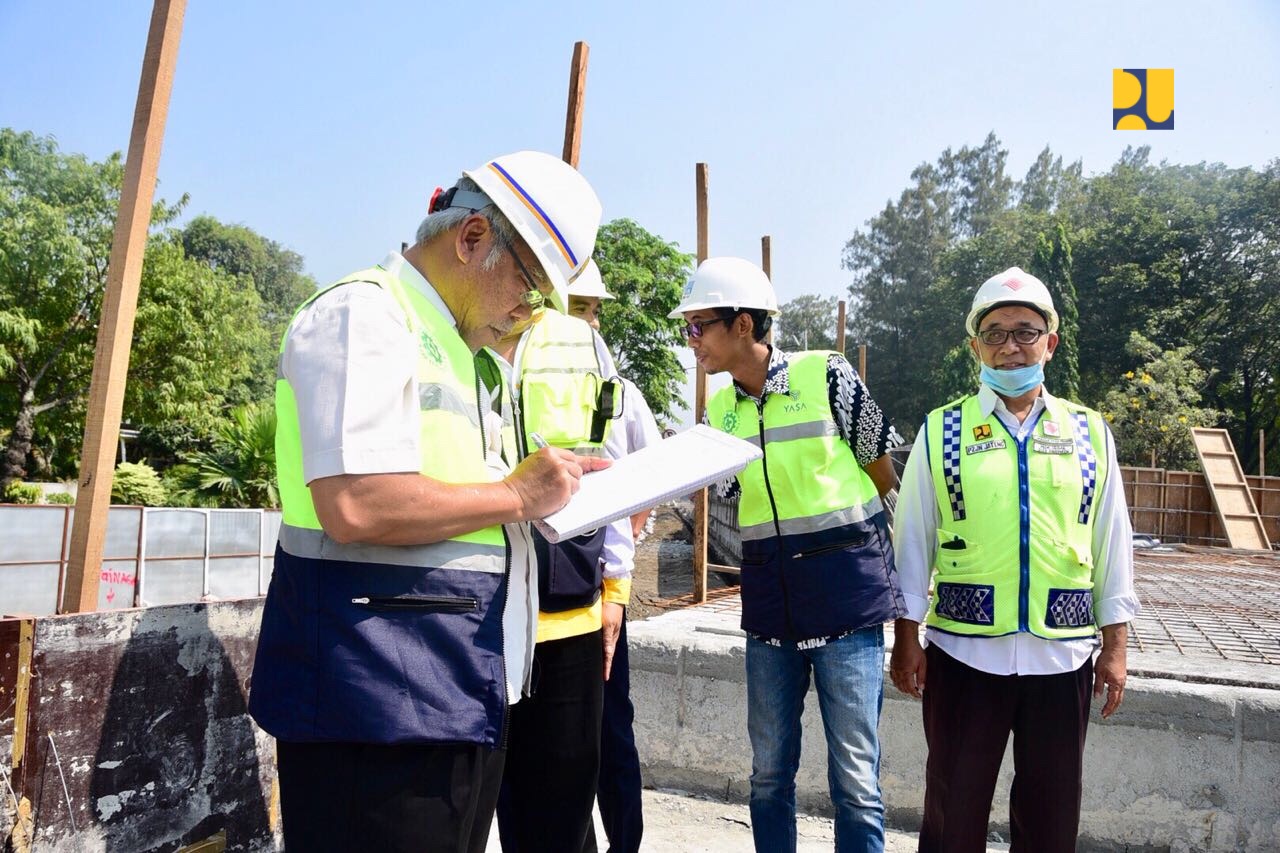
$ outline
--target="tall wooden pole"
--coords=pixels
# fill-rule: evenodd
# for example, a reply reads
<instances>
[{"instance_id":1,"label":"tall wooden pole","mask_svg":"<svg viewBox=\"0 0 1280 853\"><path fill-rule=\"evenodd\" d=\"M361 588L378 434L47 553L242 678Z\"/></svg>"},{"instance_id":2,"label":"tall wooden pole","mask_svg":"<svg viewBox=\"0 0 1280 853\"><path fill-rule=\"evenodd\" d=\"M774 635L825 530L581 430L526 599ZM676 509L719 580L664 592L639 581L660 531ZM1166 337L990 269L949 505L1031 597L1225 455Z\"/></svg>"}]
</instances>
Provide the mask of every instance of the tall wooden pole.
<instances>
[{"instance_id":1,"label":"tall wooden pole","mask_svg":"<svg viewBox=\"0 0 1280 853\"><path fill-rule=\"evenodd\" d=\"M707 601L707 542L708 520L708 490L702 489L693 496L693 575L695 600L700 603ZM695 170L697 222L697 261L700 265L708 256L708 174L707 163L698 163ZM696 369L694 422L701 423L704 415L707 395L707 382L705 370L699 364Z\"/></svg>"},{"instance_id":2,"label":"tall wooden pole","mask_svg":"<svg viewBox=\"0 0 1280 853\"><path fill-rule=\"evenodd\" d=\"M144 58L109 265L95 353L70 550L60 612L85 612L97 609L100 572L116 452L144 252L148 234L157 172L185 9L185 0L155 0Z\"/></svg>"},{"instance_id":3,"label":"tall wooden pole","mask_svg":"<svg viewBox=\"0 0 1280 853\"><path fill-rule=\"evenodd\" d=\"M1258 444L1259 460L1258 465L1259 477L1265 477L1266 473L1265 452L1266 454L1265 431L1260 428L1258 436Z\"/></svg>"},{"instance_id":4,"label":"tall wooden pole","mask_svg":"<svg viewBox=\"0 0 1280 853\"><path fill-rule=\"evenodd\" d=\"M583 108L585 96L586 74L588 61L589 47L586 42L580 41L575 43L571 64L563 155L562 159L574 168L578 168L581 139Z\"/></svg>"},{"instance_id":5,"label":"tall wooden pole","mask_svg":"<svg viewBox=\"0 0 1280 853\"><path fill-rule=\"evenodd\" d=\"M858 347L859 352L858 357L858 372L864 383L867 383L867 346L863 344Z\"/></svg>"},{"instance_id":6,"label":"tall wooden pole","mask_svg":"<svg viewBox=\"0 0 1280 853\"><path fill-rule=\"evenodd\" d=\"M772 277L771 272L771 236L766 235L761 238L762 269L771 282ZM772 344L774 339L774 326L771 325L764 339L765 343Z\"/></svg>"},{"instance_id":7,"label":"tall wooden pole","mask_svg":"<svg viewBox=\"0 0 1280 853\"><path fill-rule=\"evenodd\" d=\"M846 338L846 303L843 299L838 302L838 309L836 339L836 350L843 355L845 354Z\"/></svg>"}]
</instances>

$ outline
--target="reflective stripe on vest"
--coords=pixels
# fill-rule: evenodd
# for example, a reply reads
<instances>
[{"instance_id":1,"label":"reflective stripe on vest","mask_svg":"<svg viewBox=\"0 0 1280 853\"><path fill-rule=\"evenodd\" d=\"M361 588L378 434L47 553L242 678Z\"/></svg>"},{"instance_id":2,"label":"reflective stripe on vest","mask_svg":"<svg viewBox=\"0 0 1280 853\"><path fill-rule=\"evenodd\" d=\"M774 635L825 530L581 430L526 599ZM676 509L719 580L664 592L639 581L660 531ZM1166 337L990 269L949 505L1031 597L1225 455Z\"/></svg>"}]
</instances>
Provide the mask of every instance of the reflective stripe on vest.
<instances>
[{"instance_id":1,"label":"reflective stripe on vest","mask_svg":"<svg viewBox=\"0 0 1280 853\"><path fill-rule=\"evenodd\" d=\"M830 409L827 375L828 351L812 351L789 356L789 395L769 394L761 412L750 398L738 399L734 384L718 391L706 405L709 424L759 446L763 434L765 455L737 475L743 491L739 506L739 525L744 542L773 536L811 533L865 520L884 511L874 483L854 458L849 445L841 438Z\"/></svg>"},{"instance_id":2,"label":"reflective stripe on vest","mask_svg":"<svg viewBox=\"0 0 1280 853\"><path fill-rule=\"evenodd\" d=\"M494 476L485 463L485 443L479 409L478 385L473 355L446 318L427 299L382 268L371 268L354 274L311 296L298 311L332 288L355 282L369 282L386 290L402 308L409 331L417 343L418 357L416 373L420 409L419 438L422 457L420 474L448 483L492 482ZM277 464L284 528L318 531L322 530L302 470L302 451L296 399L288 380L281 375L276 382L277 433L276 438ZM459 546L472 549L475 558L465 567L476 571L503 572L505 567L505 539L501 526L495 525L442 542L413 547L413 556L380 561L400 565L441 566L457 559ZM325 553L323 559L347 559Z\"/></svg>"},{"instance_id":3,"label":"reflective stripe on vest","mask_svg":"<svg viewBox=\"0 0 1280 853\"><path fill-rule=\"evenodd\" d=\"M1098 413L1073 403L1046 396L1046 407L1021 443L994 414L983 418L978 396L970 396L930 412L926 422L927 447L940 514L934 597L927 621L933 627L956 634L993 637L1025 631L1046 639L1069 639L1094 634L1092 548L1098 496L1108 474L1104 428Z\"/></svg>"},{"instance_id":4,"label":"reflective stripe on vest","mask_svg":"<svg viewBox=\"0 0 1280 853\"><path fill-rule=\"evenodd\" d=\"M525 454L537 449L526 433L534 430L551 445L589 455L601 455L604 442L612 425L612 412L600 414L602 393L611 396L616 383L605 382L596 352L594 331L585 321L548 309L522 336L513 360L518 407L526 427ZM593 424L602 426L598 440L592 441Z\"/></svg>"}]
</instances>

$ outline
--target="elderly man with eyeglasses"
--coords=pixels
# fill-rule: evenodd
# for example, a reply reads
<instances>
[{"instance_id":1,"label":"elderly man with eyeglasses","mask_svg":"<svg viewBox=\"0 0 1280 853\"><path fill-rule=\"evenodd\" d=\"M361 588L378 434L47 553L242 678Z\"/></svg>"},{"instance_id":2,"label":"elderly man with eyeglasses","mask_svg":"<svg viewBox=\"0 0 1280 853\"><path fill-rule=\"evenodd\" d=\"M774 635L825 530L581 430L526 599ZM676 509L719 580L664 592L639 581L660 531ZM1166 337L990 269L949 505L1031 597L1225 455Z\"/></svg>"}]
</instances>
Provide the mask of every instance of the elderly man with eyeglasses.
<instances>
[{"instance_id":1,"label":"elderly man with eyeglasses","mask_svg":"<svg viewBox=\"0 0 1280 853\"><path fill-rule=\"evenodd\" d=\"M910 617L898 623L889 674L899 691L922 699L928 754L920 851L985 851L991 803L1008 736L1013 732L1015 775L1009 804L1013 851L1075 851L1081 802L1083 753L1091 698L1107 694L1100 715L1107 718L1121 705L1126 675L1127 622L1139 611L1132 585L1131 531L1112 436L1098 412L1047 393L1043 369L1058 345L1058 318L1049 292L1041 281L1015 266L987 280L977 291L966 324L982 378L979 390L930 412L909 457L897 507L894 544ZM919 642L919 622L927 622L926 649ZM1101 653L1093 660L1101 628Z\"/></svg>"}]
</instances>

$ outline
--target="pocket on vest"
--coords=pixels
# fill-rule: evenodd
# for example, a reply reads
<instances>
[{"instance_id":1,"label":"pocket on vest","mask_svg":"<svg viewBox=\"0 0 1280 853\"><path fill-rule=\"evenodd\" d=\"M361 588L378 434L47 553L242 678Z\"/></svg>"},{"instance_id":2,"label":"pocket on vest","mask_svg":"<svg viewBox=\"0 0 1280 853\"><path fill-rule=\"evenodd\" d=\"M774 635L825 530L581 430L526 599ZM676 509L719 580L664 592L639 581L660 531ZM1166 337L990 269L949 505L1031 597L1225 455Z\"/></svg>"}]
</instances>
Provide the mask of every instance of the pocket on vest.
<instances>
[{"instance_id":1,"label":"pocket on vest","mask_svg":"<svg viewBox=\"0 0 1280 853\"><path fill-rule=\"evenodd\" d=\"M535 532L535 548L539 570L539 610L549 613L578 609L592 605L601 592L602 576L601 558L606 528L602 527L595 531L555 545L550 544L540 535Z\"/></svg>"}]
</instances>

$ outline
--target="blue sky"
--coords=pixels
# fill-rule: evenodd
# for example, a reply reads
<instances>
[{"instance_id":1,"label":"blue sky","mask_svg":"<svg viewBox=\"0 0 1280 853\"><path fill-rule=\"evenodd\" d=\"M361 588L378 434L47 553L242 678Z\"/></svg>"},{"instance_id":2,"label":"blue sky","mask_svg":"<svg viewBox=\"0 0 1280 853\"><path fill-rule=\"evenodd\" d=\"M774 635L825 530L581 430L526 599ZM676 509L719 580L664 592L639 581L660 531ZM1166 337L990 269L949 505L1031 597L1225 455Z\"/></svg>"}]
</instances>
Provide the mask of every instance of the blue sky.
<instances>
[{"instance_id":1,"label":"blue sky","mask_svg":"<svg viewBox=\"0 0 1280 853\"><path fill-rule=\"evenodd\" d=\"M843 242L906 186L911 168L950 147L979 143L993 129L1008 149L1010 173L1020 178L1046 143L1067 159L1083 158L1086 174L1107 169L1127 144L1151 144L1155 160L1262 166L1280 152L1280 2L1128 2L814 3L698 2L507 4L192 0L188 7L160 169L160 196L191 195L188 211L243 223L303 254L309 271L323 282L365 265L410 238L432 190L493 155L522 148L561 151L568 71L574 40L591 44L581 165L603 200L606 219L627 216L692 253L695 248L694 163L710 164L710 252L759 259L761 235L772 235L774 277L781 302L804 293L843 295L849 275L839 267ZM127 147L151 3L0 0L0 124L55 136L62 149L98 158ZM1112 67L1174 67L1176 131L1125 132L1110 130Z\"/></svg>"}]
</instances>

